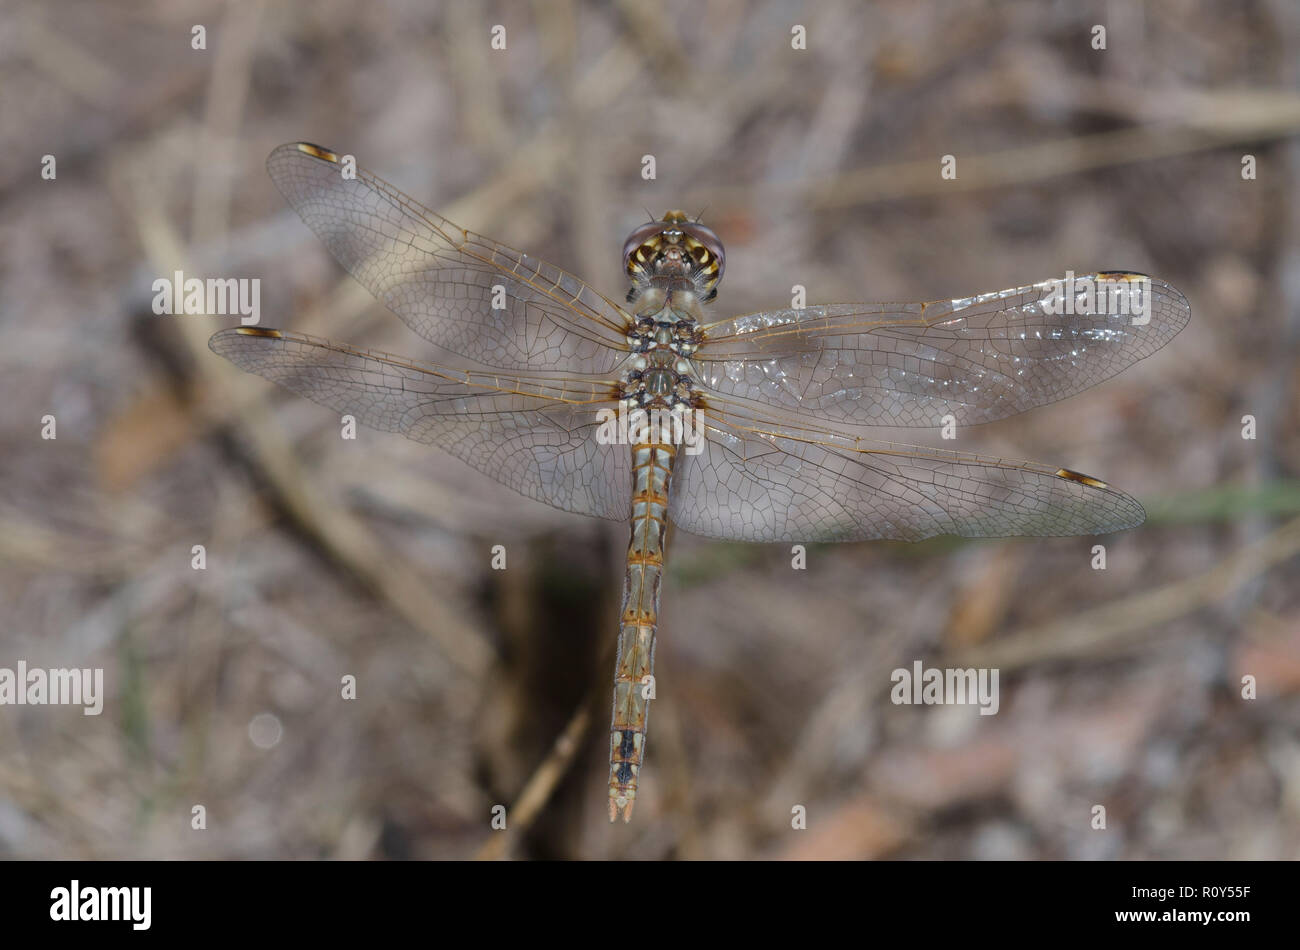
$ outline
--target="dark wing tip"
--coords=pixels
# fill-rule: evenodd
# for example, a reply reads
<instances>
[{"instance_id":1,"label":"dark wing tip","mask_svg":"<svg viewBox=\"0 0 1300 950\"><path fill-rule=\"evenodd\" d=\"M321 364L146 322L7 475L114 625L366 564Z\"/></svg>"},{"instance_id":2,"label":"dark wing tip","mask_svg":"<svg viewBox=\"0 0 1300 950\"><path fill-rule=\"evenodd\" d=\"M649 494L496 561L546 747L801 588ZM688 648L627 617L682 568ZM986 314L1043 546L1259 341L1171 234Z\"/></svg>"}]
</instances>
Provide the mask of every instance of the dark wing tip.
<instances>
[{"instance_id":1,"label":"dark wing tip","mask_svg":"<svg viewBox=\"0 0 1300 950\"><path fill-rule=\"evenodd\" d=\"M227 358L232 345L238 337L254 337L274 339L283 339L285 335L279 330L272 328L239 326L235 327L225 328L214 333L208 340L208 348L213 352Z\"/></svg>"},{"instance_id":2,"label":"dark wing tip","mask_svg":"<svg viewBox=\"0 0 1300 950\"><path fill-rule=\"evenodd\" d=\"M1072 470L1061 468L1054 474L1058 477L1082 483L1091 487L1104 489L1109 487L1107 483L1099 479Z\"/></svg>"},{"instance_id":3,"label":"dark wing tip","mask_svg":"<svg viewBox=\"0 0 1300 950\"><path fill-rule=\"evenodd\" d=\"M289 153L300 153L333 164L339 164L340 156L334 150L306 141L286 143L281 145L272 150L267 160L268 167L279 156Z\"/></svg>"},{"instance_id":4,"label":"dark wing tip","mask_svg":"<svg viewBox=\"0 0 1300 950\"><path fill-rule=\"evenodd\" d=\"M1176 287L1163 279L1130 269L1111 269L1097 272L1096 278L1107 280L1129 280L1138 279L1148 281L1153 288L1158 289L1160 295L1168 300L1179 314L1169 325L1175 328L1173 336L1185 326L1190 319L1191 311L1190 305L1185 295Z\"/></svg>"}]
</instances>

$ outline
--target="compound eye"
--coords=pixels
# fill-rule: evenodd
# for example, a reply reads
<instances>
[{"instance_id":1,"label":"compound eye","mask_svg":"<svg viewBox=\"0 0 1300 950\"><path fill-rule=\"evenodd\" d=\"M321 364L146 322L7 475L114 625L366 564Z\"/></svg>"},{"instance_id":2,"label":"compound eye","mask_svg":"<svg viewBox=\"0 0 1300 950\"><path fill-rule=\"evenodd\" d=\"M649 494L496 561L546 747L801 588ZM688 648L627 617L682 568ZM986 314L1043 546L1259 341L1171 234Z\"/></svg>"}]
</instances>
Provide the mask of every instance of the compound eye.
<instances>
[{"instance_id":1,"label":"compound eye","mask_svg":"<svg viewBox=\"0 0 1300 950\"><path fill-rule=\"evenodd\" d=\"M718 263L718 279L720 280L725 269L725 252L722 242L712 229L699 223L692 222L681 227L701 244ZM697 259L697 263L704 263L704 262Z\"/></svg>"},{"instance_id":2,"label":"compound eye","mask_svg":"<svg viewBox=\"0 0 1300 950\"><path fill-rule=\"evenodd\" d=\"M662 232L664 225L660 222L650 222L635 229L626 239L623 247L622 258L625 269L629 265L632 255L643 245Z\"/></svg>"}]
</instances>

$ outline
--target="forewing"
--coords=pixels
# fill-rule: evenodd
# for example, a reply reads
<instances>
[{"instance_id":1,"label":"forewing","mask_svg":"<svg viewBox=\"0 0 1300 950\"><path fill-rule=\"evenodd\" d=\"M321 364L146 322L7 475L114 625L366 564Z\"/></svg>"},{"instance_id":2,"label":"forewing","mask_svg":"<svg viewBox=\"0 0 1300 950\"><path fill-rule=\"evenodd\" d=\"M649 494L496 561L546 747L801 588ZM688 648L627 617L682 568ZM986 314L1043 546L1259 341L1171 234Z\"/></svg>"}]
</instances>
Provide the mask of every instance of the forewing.
<instances>
[{"instance_id":1,"label":"forewing","mask_svg":"<svg viewBox=\"0 0 1300 950\"><path fill-rule=\"evenodd\" d=\"M628 317L618 306L560 268L455 225L362 168L346 179L339 155L309 143L291 143L276 148L267 159L267 170L279 190L345 269L427 341L481 365L512 370L552 370L607 374L626 356Z\"/></svg>"},{"instance_id":2,"label":"forewing","mask_svg":"<svg viewBox=\"0 0 1300 950\"><path fill-rule=\"evenodd\" d=\"M263 377L335 411L354 415L360 423L442 448L520 494L571 512L620 520L628 516L631 489L630 456L625 446L601 444L596 438L598 409L616 406L609 383L599 379L541 377L463 371L278 330L240 327L219 331L209 340L210 349L245 370Z\"/></svg>"},{"instance_id":3,"label":"forewing","mask_svg":"<svg viewBox=\"0 0 1300 950\"><path fill-rule=\"evenodd\" d=\"M1128 271L1076 277L1075 289L1088 279L1106 288L1115 313L1048 313L1063 308L1058 283L1050 281L963 299L907 304L841 304L750 314L708 326L696 358L705 384L725 397L796 415L799 419L862 426L936 427L950 413L961 426L988 422L1071 396L1103 381L1162 347L1187 324L1191 312L1184 295L1166 282ZM1148 313L1139 313L1142 292L1148 293ZM1087 303L1075 294L1074 311Z\"/></svg>"}]
</instances>

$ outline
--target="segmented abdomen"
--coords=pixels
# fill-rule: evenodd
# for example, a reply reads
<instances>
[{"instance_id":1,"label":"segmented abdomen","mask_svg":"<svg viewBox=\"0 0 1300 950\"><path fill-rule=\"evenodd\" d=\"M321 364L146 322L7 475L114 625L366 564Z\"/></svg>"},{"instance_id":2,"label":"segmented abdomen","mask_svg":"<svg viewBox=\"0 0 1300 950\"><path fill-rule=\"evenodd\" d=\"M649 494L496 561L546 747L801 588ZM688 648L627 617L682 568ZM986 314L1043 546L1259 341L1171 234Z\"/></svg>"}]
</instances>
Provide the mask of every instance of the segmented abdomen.
<instances>
[{"instance_id":1,"label":"segmented abdomen","mask_svg":"<svg viewBox=\"0 0 1300 950\"><path fill-rule=\"evenodd\" d=\"M663 561L669 485L677 447L671 444L639 444L632 447L634 481L631 510L631 536L628 552L615 677L609 782L610 820L614 821L621 811L625 822L630 819L636 793L638 774L643 763Z\"/></svg>"}]
</instances>

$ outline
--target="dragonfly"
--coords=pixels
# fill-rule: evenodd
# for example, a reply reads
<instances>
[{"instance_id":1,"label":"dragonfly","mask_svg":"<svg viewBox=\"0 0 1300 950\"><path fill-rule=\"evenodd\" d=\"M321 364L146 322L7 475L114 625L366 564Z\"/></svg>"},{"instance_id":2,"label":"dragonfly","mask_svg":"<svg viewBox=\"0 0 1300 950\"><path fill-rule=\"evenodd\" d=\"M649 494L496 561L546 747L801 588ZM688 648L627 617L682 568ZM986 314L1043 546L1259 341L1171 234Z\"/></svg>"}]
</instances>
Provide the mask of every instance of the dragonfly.
<instances>
[{"instance_id":1,"label":"dragonfly","mask_svg":"<svg viewBox=\"0 0 1300 950\"><path fill-rule=\"evenodd\" d=\"M609 819L630 821L644 759L668 525L708 538L758 542L1097 535L1133 528L1146 518L1137 499L1099 479L1062 467L879 440L880 428L982 424L1060 400L1094 386L1164 346L1191 318L1187 298L1167 282L1130 271L1092 272L964 298L914 303L855 303L783 308L713 320L711 312L726 265L724 246L714 230L676 210L632 230L621 251L629 291L616 301L558 267L454 224L331 149L295 142L272 151L266 167L278 190L347 271L431 346L437 359L413 359L278 329L245 325L216 332L208 346L237 366L374 428L440 448L528 498L583 515L631 523L616 651L608 788Z\"/></svg>"}]
</instances>

